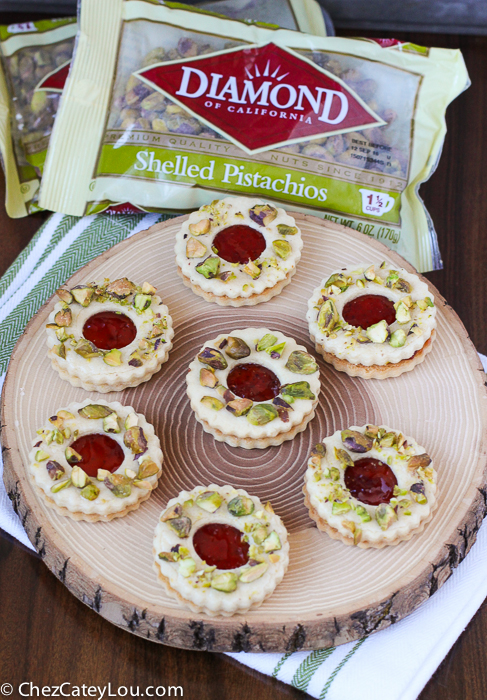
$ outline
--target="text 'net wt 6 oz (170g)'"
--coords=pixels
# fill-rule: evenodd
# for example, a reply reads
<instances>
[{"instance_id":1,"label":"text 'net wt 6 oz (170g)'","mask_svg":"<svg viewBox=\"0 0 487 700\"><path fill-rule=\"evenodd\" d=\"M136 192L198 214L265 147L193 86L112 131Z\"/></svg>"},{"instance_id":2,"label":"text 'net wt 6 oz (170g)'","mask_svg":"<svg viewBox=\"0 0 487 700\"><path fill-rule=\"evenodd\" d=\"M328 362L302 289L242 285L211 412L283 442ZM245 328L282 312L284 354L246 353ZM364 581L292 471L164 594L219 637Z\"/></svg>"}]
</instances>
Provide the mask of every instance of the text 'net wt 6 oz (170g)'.
<instances>
[{"instance_id":1,"label":"text 'net wt 6 oz (170g)'","mask_svg":"<svg viewBox=\"0 0 487 700\"><path fill-rule=\"evenodd\" d=\"M422 271L440 266L436 235L416 190L435 168L445 134L445 110L450 101L469 84L461 52L391 42L389 47L370 40L329 38L242 23L141 0L108 0L100 9L95 0L83 0L81 11L81 35L87 40L79 42L50 144L41 194L41 206L75 215L100 211L112 204L132 204L144 210L186 211L196 208L225 193L256 195L294 210L316 214L353 227L388 244Z\"/></svg>"}]
</instances>

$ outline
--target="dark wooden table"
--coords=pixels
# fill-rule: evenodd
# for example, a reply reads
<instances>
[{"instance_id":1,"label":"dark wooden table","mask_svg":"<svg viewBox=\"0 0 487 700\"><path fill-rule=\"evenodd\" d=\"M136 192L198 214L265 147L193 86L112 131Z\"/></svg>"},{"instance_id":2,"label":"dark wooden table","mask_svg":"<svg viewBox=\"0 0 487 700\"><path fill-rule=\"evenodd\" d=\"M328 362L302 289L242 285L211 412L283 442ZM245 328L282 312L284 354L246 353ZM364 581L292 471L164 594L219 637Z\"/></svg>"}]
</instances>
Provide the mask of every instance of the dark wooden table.
<instances>
[{"instance_id":1,"label":"dark wooden table","mask_svg":"<svg viewBox=\"0 0 487 700\"><path fill-rule=\"evenodd\" d=\"M222 655L184 651L154 644L120 631L72 596L41 562L6 538L0 538L0 683L8 682L15 686L24 681L31 681L37 685L58 685L66 681L74 685L140 686L142 690L149 685L183 685L185 697L194 700L213 700L220 698L235 700L280 700L288 697L305 698L303 693L245 668ZM484 232L487 228L487 38L429 35L399 36L423 45L459 48L463 51L473 86L454 102L447 116L449 131L439 168L430 181L421 188L421 193L436 225L445 268L427 275L459 314L479 351L487 354L487 240ZM487 607L485 603L455 645L421 695L421 700L485 700L487 696ZM19 220L9 220L2 207L0 211L0 270L2 274L27 243L47 215L42 214ZM0 22L25 21L33 17L0 15Z\"/></svg>"}]
</instances>

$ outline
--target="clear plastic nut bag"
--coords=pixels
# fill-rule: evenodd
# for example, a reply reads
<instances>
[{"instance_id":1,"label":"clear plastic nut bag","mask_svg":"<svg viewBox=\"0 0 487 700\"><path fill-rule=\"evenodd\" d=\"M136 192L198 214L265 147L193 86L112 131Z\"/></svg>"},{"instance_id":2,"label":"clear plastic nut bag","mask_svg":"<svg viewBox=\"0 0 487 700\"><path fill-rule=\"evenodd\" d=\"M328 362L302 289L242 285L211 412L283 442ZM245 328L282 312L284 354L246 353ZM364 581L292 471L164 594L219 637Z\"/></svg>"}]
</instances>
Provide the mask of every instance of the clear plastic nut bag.
<instances>
[{"instance_id":1,"label":"clear plastic nut bag","mask_svg":"<svg viewBox=\"0 0 487 700\"><path fill-rule=\"evenodd\" d=\"M22 216L40 210L37 202L41 177L48 144L73 52L77 28L76 17L57 20L43 20L0 27L1 79L4 84L4 90L0 90L0 147L7 183L7 212L14 217Z\"/></svg>"},{"instance_id":2,"label":"clear plastic nut bag","mask_svg":"<svg viewBox=\"0 0 487 700\"><path fill-rule=\"evenodd\" d=\"M442 265L435 235L417 190L420 183L430 177L439 156L446 130L444 117L447 106L469 83L461 52L392 42L385 47L377 41L314 36L216 17L170 5L156 6L113 0L97 15L97 26L91 26L91 0L83 0L81 19L83 33L91 39L78 47L49 149L40 203L47 208L76 215L101 211L113 203L129 203L145 210L192 211L225 192L259 196L292 210L310 213L345 224L376 238L398 251L422 272Z\"/></svg>"}]
</instances>

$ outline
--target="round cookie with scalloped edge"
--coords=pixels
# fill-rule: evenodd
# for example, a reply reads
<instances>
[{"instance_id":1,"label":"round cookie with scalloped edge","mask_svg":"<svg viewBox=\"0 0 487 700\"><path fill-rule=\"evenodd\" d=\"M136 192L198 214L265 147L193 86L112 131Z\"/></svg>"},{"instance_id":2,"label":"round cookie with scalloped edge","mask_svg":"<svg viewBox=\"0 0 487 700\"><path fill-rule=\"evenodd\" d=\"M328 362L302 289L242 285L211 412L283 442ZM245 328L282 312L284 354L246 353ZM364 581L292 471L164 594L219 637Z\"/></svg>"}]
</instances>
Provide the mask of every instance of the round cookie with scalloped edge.
<instances>
[{"instance_id":1,"label":"round cookie with scalloped edge","mask_svg":"<svg viewBox=\"0 0 487 700\"><path fill-rule=\"evenodd\" d=\"M418 276L403 269L395 269L383 262L380 266L364 265L338 270L327 276L315 290L308 303L307 319L311 338L317 351L338 370L353 376L382 379L409 371L424 360L427 353L431 351L436 332L436 308L433 295L426 284Z\"/></svg>"},{"instance_id":2,"label":"round cookie with scalloped edge","mask_svg":"<svg viewBox=\"0 0 487 700\"><path fill-rule=\"evenodd\" d=\"M414 439L386 426L364 425L335 432L312 450L304 480L303 492L310 516L321 530L346 544L366 548L382 548L388 545L395 545L420 533L431 519L437 504L437 475L430 457Z\"/></svg>"},{"instance_id":3,"label":"round cookie with scalloped edge","mask_svg":"<svg viewBox=\"0 0 487 700\"><path fill-rule=\"evenodd\" d=\"M205 430L219 441L246 448L264 448L291 439L299 432L303 431L314 416L320 390L319 368L314 357L293 339L279 332L263 328L246 328L232 331L228 334L221 334L215 339L207 341L191 364L186 378L188 395L194 414Z\"/></svg>"},{"instance_id":4,"label":"round cookie with scalloped edge","mask_svg":"<svg viewBox=\"0 0 487 700\"><path fill-rule=\"evenodd\" d=\"M158 438L155 434L153 426L130 406L124 406L117 402L98 401L94 404L90 398L80 403L72 403L58 410L37 432L29 458L29 472L39 495L48 506L56 510L58 514L77 520L94 521L105 521L124 516L141 505L157 486L162 469L163 456ZM98 462L108 466L108 459L113 469L96 468Z\"/></svg>"},{"instance_id":5,"label":"round cookie with scalloped edge","mask_svg":"<svg viewBox=\"0 0 487 700\"><path fill-rule=\"evenodd\" d=\"M254 305L268 300L277 295L290 282L300 258L303 244L300 231L293 217L284 210L259 199L243 197L228 197L221 200L216 200L194 212L185 220L176 236L175 254L178 271L185 285L208 301L228 306Z\"/></svg>"},{"instance_id":6,"label":"round cookie with scalloped edge","mask_svg":"<svg viewBox=\"0 0 487 700\"><path fill-rule=\"evenodd\" d=\"M117 391L136 386L150 379L168 359L174 333L168 309L163 303L155 288L148 281L139 286L125 278L121 278L111 282L107 280L78 285L71 289L59 288L56 293L59 299L49 317L49 322L46 327L47 333L48 356L54 369L73 386L102 393Z\"/></svg>"},{"instance_id":7,"label":"round cookie with scalloped edge","mask_svg":"<svg viewBox=\"0 0 487 700\"><path fill-rule=\"evenodd\" d=\"M153 547L153 566L159 581L170 595L195 612L215 616L229 616L258 607L271 595L284 576L289 563L289 547L286 528L269 503L265 507L258 498L250 495L244 489L236 489L229 485L219 486L213 484L206 487L198 486L189 491L182 491L177 497L170 500L162 513L154 534Z\"/></svg>"}]
</instances>

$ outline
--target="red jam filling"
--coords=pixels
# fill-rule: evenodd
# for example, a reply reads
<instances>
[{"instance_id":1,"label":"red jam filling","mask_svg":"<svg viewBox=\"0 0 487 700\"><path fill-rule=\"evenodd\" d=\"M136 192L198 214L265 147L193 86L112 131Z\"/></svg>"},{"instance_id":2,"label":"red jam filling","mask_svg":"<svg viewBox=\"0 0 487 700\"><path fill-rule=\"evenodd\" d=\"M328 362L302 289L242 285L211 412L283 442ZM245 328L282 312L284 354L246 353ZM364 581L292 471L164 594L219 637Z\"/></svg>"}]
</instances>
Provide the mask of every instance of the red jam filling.
<instances>
[{"instance_id":1,"label":"red jam filling","mask_svg":"<svg viewBox=\"0 0 487 700\"><path fill-rule=\"evenodd\" d=\"M213 241L213 246L216 250L218 255L227 262L244 264L257 259L264 251L266 247L266 241L263 235L257 230L252 227L245 225L234 225L220 231L215 237Z\"/></svg>"},{"instance_id":2,"label":"red jam filling","mask_svg":"<svg viewBox=\"0 0 487 700\"><path fill-rule=\"evenodd\" d=\"M99 434L89 434L80 437L69 446L82 456L82 461L75 464L84 470L89 477L96 477L99 469L103 469L113 473L122 463L124 459L124 453L120 445L114 440L107 435Z\"/></svg>"},{"instance_id":3,"label":"red jam filling","mask_svg":"<svg viewBox=\"0 0 487 700\"><path fill-rule=\"evenodd\" d=\"M272 370L258 364L252 363L243 363L235 366L229 373L227 378L228 388L239 397L248 399L258 402L271 400L279 394L280 390L280 384L279 380Z\"/></svg>"},{"instance_id":4,"label":"red jam filling","mask_svg":"<svg viewBox=\"0 0 487 700\"><path fill-rule=\"evenodd\" d=\"M345 304L342 314L344 319L349 325L366 329L384 319L389 326L396 321L396 313L393 302L385 296L373 294L368 294L359 296Z\"/></svg>"},{"instance_id":5,"label":"red jam filling","mask_svg":"<svg viewBox=\"0 0 487 700\"><path fill-rule=\"evenodd\" d=\"M393 496L394 488L397 484L397 480L393 472L388 465L374 458L366 457L355 461L353 467L347 467L344 478L346 487L350 492L353 497L366 504L376 506L382 503L388 503Z\"/></svg>"},{"instance_id":6,"label":"red jam filling","mask_svg":"<svg viewBox=\"0 0 487 700\"><path fill-rule=\"evenodd\" d=\"M193 536L193 545L198 556L205 561L208 566L215 566L219 569L225 570L237 568L246 564L249 558L248 556L249 544L242 540L243 533L235 527L218 523L210 523L199 528Z\"/></svg>"},{"instance_id":7,"label":"red jam filling","mask_svg":"<svg viewBox=\"0 0 487 700\"><path fill-rule=\"evenodd\" d=\"M98 348L104 350L120 349L130 344L136 338L137 330L132 320L123 314L111 311L105 311L89 317L83 327L83 334L84 338L92 342Z\"/></svg>"}]
</instances>

